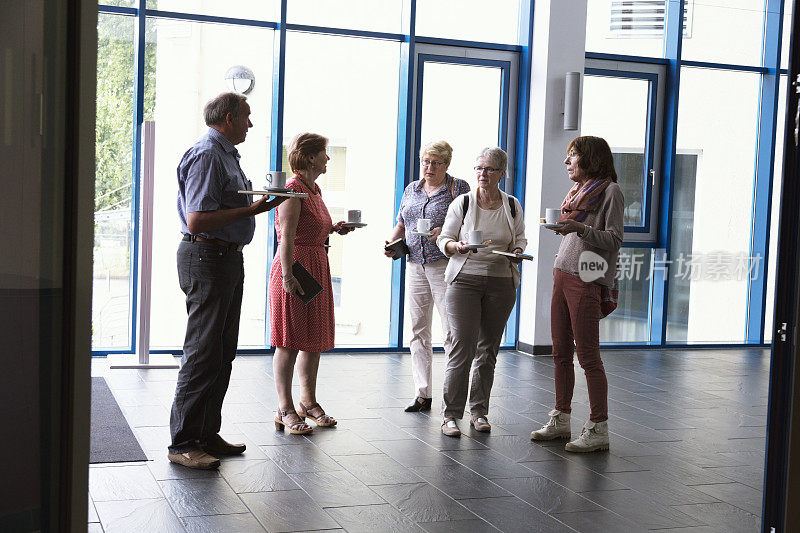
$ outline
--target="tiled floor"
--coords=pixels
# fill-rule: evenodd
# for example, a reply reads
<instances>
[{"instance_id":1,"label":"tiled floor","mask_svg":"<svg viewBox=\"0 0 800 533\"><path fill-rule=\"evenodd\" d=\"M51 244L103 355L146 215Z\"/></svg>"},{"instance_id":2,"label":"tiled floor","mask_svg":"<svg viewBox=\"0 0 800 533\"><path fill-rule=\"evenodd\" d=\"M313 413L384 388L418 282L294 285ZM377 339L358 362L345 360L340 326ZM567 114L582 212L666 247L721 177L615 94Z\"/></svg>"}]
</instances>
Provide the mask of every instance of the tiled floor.
<instances>
[{"instance_id":1,"label":"tiled floor","mask_svg":"<svg viewBox=\"0 0 800 533\"><path fill-rule=\"evenodd\" d=\"M545 422L554 401L552 359L507 352L500 354L492 395L491 436L472 432L465 417L460 440L442 436L439 415L402 412L412 393L409 355L325 355L320 368L319 397L326 410L339 419L338 429L319 429L306 437L275 432L272 418L276 400L272 378L272 357L239 357L234 363L234 372L224 409L223 437L248 444L245 455L224 459L218 472L193 471L167 462L168 416L177 370L109 370L104 359L93 360L93 374L104 375L151 461L91 466L89 531L200 532L345 530L350 531L527 531L612 531L749 532L759 530L768 382L768 350L728 350L620 351L603 353L609 384L611 451L580 456L563 452L563 443L531 443L528 433ZM576 389L573 407L573 435L577 435L588 414L585 380L576 366ZM435 359L435 394L440 397L444 358Z\"/></svg>"}]
</instances>

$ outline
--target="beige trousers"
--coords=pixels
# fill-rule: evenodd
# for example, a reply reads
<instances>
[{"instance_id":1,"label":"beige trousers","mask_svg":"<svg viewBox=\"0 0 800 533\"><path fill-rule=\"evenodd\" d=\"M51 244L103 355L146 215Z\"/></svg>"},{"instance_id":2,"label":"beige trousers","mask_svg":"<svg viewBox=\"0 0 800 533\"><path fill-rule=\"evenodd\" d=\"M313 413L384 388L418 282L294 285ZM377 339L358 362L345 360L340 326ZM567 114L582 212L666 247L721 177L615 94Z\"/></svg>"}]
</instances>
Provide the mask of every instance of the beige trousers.
<instances>
[{"instance_id":1,"label":"beige trousers","mask_svg":"<svg viewBox=\"0 0 800 533\"><path fill-rule=\"evenodd\" d=\"M444 344L446 352L450 352L451 338L446 303L446 286L444 275L448 260L442 259L432 263L422 264L407 262L406 267L407 288L406 293L411 321L412 337L410 341L410 348L412 360L412 370L417 397L432 398L432 336L431 329L434 303L441 318L442 330L445 336Z\"/></svg>"},{"instance_id":2,"label":"beige trousers","mask_svg":"<svg viewBox=\"0 0 800 533\"><path fill-rule=\"evenodd\" d=\"M503 331L516 300L516 290L511 277L494 277L459 274L448 288L446 297L452 338L452 349L447 352L448 357L444 380L442 412L445 418L461 419L464 413L468 390L470 413L477 416L488 414L491 389L493 384L495 366ZM472 367L472 381L470 386L470 371Z\"/></svg>"}]
</instances>

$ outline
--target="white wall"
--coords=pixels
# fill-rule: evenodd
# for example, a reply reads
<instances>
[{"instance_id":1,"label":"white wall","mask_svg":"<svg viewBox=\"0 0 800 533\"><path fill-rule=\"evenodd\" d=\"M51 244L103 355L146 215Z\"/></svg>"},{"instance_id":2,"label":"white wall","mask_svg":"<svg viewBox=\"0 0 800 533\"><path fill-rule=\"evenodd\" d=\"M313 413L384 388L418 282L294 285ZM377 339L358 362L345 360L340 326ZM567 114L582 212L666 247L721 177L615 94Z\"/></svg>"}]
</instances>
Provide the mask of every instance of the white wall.
<instances>
[{"instance_id":1,"label":"white wall","mask_svg":"<svg viewBox=\"0 0 800 533\"><path fill-rule=\"evenodd\" d=\"M538 219L544 216L545 207L559 207L570 185L563 164L566 147L573 138L579 135L579 131L564 131L563 126L563 109L565 74L571 71L583 72L585 54L584 47L587 0L553 0L535 2L531 98L527 159L525 203L526 217L526 233L535 261L523 265L520 313L519 342L535 346L551 344L549 313L552 288L552 268L560 237L539 228Z\"/></svg>"}]
</instances>

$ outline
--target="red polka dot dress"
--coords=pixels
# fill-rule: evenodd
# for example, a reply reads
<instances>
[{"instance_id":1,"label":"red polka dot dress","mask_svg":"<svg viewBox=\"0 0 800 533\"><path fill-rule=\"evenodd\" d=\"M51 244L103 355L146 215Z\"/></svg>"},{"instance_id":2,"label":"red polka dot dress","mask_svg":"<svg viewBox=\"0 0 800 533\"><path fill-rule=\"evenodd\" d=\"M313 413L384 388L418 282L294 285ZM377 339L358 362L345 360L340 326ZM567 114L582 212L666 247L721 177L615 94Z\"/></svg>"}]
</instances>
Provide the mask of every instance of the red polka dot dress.
<instances>
[{"instance_id":1,"label":"red polka dot dress","mask_svg":"<svg viewBox=\"0 0 800 533\"><path fill-rule=\"evenodd\" d=\"M328 257L324 244L332 229L332 219L323 201L320 188L314 183L312 191L300 178L293 176L285 186L297 192L307 192L309 197L301 200L301 209L294 242L294 260L300 262L323 287L323 291L306 305L297 296L288 294L283 290L282 277L283 273L279 253L275 255L270 274L269 295L271 322L271 342L273 346L312 352L323 352L333 348L335 328L333 295ZM281 238L280 217L276 215L276 227L279 245ZM282 206L278 206L278 215Z\"/></svg>"}]
</instances>

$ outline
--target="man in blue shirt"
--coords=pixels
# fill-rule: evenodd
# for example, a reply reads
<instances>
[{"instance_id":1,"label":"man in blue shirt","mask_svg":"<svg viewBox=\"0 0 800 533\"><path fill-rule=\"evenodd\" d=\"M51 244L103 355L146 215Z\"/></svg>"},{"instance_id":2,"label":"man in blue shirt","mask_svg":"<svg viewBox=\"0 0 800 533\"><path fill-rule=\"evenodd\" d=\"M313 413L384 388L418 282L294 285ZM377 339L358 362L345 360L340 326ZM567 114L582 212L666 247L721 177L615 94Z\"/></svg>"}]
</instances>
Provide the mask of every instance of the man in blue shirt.
<instances>
[{"instance_id":1,"label":"man in blue shirt","mask_svg":"<svg viewBox=\"0 0 800 533\"><path fill-rule=\"evenodd\" d=\"M234 146L243 142L251 126L250 109L245 96L235 93L224 93L207 102L203 116L210 130L185 153L177 169L179 189L177 206L183 235L177 254L179 283L186 296L188 319L182 362L170 416L171 441L168 457L170 461L192 468L211 469L220 466L219 456L243 453L245 444L230 444L219 436L222 403L227 390L237 346L244 277L242 248L252 240L255 229L255 216L276 207L284 198L268 199L267 195L254 202L249 195L239 194L238 190L253 190L239 164L239 153Z\"/></svg>"}]
</instances>

